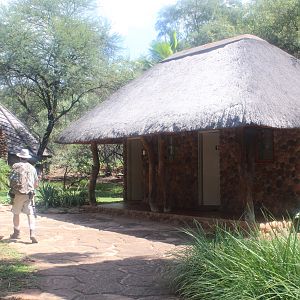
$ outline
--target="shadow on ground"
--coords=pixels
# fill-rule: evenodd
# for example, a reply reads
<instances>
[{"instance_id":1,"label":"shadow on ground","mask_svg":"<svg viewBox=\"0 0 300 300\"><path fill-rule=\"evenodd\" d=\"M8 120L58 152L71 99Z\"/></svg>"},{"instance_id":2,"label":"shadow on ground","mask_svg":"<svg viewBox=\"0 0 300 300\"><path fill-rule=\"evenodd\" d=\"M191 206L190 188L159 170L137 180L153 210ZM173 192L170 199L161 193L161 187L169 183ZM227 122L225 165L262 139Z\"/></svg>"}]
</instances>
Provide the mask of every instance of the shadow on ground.
<instances>
[{"instance_id":1,"label":"shadow on ground","mask_svg":"<svg viewBox=\"0 0 300 300\"><path fill-rule=\"evenodd\" d=\"M182 231L183 226L179 226L177 227L170 225L157 222L117 216L117 217L107 215L100 213L90 213L56 214L41 214L42 217L47 217L47 218L78 225L96 229L103 231L108 231L140 238L146 239L150 241L157 241L164 242L175 245L183 245L187 243L188 237Z\"/></svg>"},{"instance_id":2,"label":"shadow on ground","mask_svg":"<svg viewBox=\"0 0 300 300\"><path fill-rule=\"evenodd\" d=\"M89 256L87 252L84 256L74 253L59 253L50 255L47 253L39 253L29 256L30 261L43 260L51 263L52 261L65 263L67 265L57 266L41 270L36 273L37 283L39 287L39 292L33 289L32 293L44 299L45 295L49 295L71 300L81 299L88 300L96 299L111 300L128 300L132 299L147 300L171 300L178 299L175 295L170 286L167 270L171 267L171 262L166 259L150 259L146 257L137 257L125 259L104 261L100 263L89 263ZM79 261L77 265L68 265L68 257Z\"/></svg>"}]
</instances>

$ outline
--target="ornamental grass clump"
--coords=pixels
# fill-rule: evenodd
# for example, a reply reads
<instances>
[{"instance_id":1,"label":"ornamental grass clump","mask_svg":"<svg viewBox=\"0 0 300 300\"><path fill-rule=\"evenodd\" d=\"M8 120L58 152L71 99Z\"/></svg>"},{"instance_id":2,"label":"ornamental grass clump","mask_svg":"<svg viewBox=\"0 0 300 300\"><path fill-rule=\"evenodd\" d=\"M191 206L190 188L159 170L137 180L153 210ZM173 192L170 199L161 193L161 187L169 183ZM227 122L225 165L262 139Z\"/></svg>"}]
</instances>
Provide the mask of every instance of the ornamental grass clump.
<instances>
[{"instance_id":1,"label":"ornamental grass clump","mask_svg":"<svg viewBox=\"0 0 300 300\"><path fill-rule=\"evenodd\" d=\"M173 283L178 293L186 299L213 300L252 300L256 299L263 300L270 299L274 300L295 299L300 299L300 244L298 236L293 227L282 233L274 232L273 236L267 239L260 235L258 229L250 229L246 231L236 229L230 230L217 225L213 238L208 238L198 223L197 229L184 231L191 239L191 245L180 252L175 253L176 263L170 274Z\"/></svg>"}]
</instances>

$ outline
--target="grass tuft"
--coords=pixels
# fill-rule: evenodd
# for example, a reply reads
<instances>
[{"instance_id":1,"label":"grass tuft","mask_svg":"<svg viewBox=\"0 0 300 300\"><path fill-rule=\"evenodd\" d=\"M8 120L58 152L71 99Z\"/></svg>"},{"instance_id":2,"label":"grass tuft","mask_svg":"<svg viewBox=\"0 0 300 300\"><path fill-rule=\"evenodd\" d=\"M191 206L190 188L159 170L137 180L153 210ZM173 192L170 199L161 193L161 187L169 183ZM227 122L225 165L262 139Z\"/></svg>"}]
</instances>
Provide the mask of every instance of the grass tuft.
<instances>
[{"instance_id":1,"label":"grass tuft","mask_svg":"<svg viewBox=\"0 0 300 300\"><path fill-rule=\"evenodd\" d=\"M271 239L265 239L261 237L256 229L251 229L247 232L237 229L233 231L217 226L214 237L209 239L198 223L196 229L184 231L191 239L191 245L180 252L175 253L176 263L170 274L172 281L177 292L186 299L227 300L285 300L300 299L300 242L297 234L292 227L286 234L275 234Z\"/></svg>"},{"instance_id":2,"label":"grass tuft","mask_svg":"<svg viewBox=\"0 0 300 300\"><path fill-rule=\"evenodd\" d=\"M32 288L34 282L33 267L28 264L23 256L19 253L12 249L9 245L5 243L0 241L0 298L10 293L15 292L28 288Z\"/></svg>"}]
</instances>

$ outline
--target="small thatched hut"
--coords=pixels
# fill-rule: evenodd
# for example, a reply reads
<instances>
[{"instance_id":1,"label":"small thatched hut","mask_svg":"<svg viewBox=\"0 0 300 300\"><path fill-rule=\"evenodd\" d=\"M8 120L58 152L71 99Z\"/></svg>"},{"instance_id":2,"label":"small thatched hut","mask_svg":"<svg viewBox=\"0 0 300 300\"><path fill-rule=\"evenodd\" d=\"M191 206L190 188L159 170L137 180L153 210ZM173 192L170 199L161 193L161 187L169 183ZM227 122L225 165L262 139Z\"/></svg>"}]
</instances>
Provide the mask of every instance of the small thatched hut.
<instances>
[{"instance_id":1,"label":"small thatched hut","mask_svg":"<svg viewBox=\"0 0 300 300\"><path fill-rule=\"evenodd\" d=\"M67 128L58 139L62 143L124 143L125 182L125 201L148 201L152 210L189 210L218 208L222 211L241 213L248 207L252 213L254 208L266 207L275 213L282 213L287 209L292 210L300 208L300 61L276 47L263 40L251 35L244 35L180 52L158 64L122 88L105 101Z\"/></svg>"},{"instance_id":2,"label":"small thatched hut","mask_svg":"<svg viewBox=\"0 0 300 300\"><path fill-rule=\"evenodd\" d=\"M21 148L27 148L30 152L33 157L35 157L39 146L38 140L32 135L24 124L14 115L6 108L2 105L0 105L0 129L3 134L3 142L5 139L6 146L3 146L7 152L8 163L12 164L18 160L16 153L20 152ZM51 155L47 149L44 154L44 157L48 157Z\"/></svg>"}]
</instances>

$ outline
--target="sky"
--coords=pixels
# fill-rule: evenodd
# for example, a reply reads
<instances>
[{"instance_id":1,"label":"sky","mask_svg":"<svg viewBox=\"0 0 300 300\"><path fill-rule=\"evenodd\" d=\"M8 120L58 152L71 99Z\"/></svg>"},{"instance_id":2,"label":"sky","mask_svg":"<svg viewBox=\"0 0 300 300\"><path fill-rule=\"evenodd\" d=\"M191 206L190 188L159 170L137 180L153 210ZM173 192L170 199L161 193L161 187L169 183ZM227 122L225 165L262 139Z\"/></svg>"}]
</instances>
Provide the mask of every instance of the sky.
<instances>
[{"instance_id":1,"label":"sky","mask_svg":"<svg viewBox=\"0 0 300 300\"><path fill-rule=\"evenodd\" d=\"M123 39L123 46L125 49L125 54L129 56L129 58L134 59L142 55L147 54L151 41L155 39L157 35L155 29L155 25L158 13L161 8L167 5L174 4L178 1L174 0L99 0L99 9L98 7L99 14L107 18L111 23L112 31L120 34Z\"/></svg>"}]
</instances>

